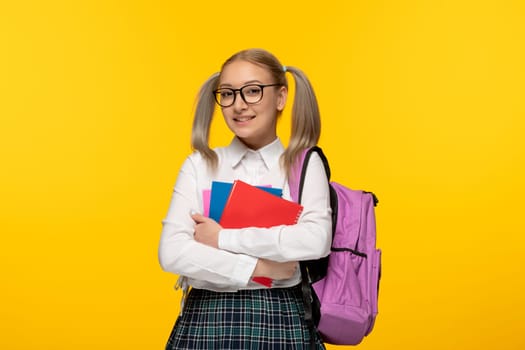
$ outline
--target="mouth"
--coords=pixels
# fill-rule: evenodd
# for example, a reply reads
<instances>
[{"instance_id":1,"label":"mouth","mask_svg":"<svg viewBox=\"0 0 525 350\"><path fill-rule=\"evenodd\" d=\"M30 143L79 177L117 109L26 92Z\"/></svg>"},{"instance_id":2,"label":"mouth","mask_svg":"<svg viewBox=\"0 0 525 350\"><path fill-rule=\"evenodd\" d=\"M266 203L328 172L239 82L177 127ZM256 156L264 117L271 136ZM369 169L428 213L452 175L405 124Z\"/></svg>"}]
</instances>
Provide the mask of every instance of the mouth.
<instances>
[{"instance_id":1,"label":"mouth","mask_svg":"<svg viewBox=\"0 0 525 350\"><path fill-rule=\"evenodd\" d=\"M255 116L238 116L240 117L235 117L232 119L236 122L246 122L255 118Z\"/></svg>"}]
</instances>

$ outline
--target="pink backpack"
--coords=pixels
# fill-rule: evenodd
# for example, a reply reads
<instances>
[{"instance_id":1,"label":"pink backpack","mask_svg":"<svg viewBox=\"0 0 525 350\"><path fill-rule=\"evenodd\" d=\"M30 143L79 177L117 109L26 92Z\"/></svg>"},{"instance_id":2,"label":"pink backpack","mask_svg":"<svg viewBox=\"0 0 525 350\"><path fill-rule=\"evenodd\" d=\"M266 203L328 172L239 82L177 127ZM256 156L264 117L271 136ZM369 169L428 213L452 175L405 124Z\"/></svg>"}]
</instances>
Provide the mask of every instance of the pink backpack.
<instances>
[{"instance_id":1,"label":"pink backpack","mask_svg":"<svg viewBox=\"0 0 525 350\"><path fill-rule=\"evenodd\" d=\"M353 190L335 182L330 182L330 191L333 226L332 248L328 257L317 260L301 262L302 287L305 304L305 316L313 333L316 327L324 342L339 345L355 345L360 343L364 337L370 333L373 328L378 310L378 294L381 265L381 251L376 248L376 230L374 208L378 201L373 193ZM305 174L309 158L313 152L317 152L324 164L328 179L330 179L330 171L327 159L319 147L313 147L304 151L294 167L289 182L292 200L300 203Z\"/></svg>"}]
</instances>

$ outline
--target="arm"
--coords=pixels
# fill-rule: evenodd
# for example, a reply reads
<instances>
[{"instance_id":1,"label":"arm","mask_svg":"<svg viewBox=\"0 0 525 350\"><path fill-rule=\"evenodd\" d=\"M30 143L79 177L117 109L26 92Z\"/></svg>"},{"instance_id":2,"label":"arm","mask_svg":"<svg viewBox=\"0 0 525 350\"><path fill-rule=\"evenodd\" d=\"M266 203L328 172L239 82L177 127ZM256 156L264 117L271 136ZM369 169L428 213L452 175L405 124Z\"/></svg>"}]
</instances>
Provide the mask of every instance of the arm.
<instances>
[{"instance_id":1,"label":"arm","mask_svg":"<svg viewBox=\"0 0 525 350\"><path fill-rule=\"evenodd\" d=\"M252 277L268 277L275 280L279 280L291 278L294 275L298 265L296 261L281 262L277 262L265 259L259 258L256 265L255 269L252 274ZM195 222L195 240L201 243L218 249L218 235L222 227L214 220L197 213L190 215Z\"/></svg>"},{"instance_id":2,"label":"arm","mask_svg":"<svg viewBox=\"0 0 525 350\"><path fill-rule=\"evenodd\" d=\"M323 164L319 156L313 153L308 165L302 197L303 212L297 224L288 226L280 226L268 228L221 229L218 235L217 246L222 249L232 252L246 254L279 262L315 259L325 256L329 253L331 241L331 214L329 194L329 189Z\"/></svg>"},{"instance_id":3,"label":"arm","mask_svg":"<svg viewBox=\"0 0 525 350\"><path fill-rule=\"evenodd\" d=\"M165 271L186 276L195 279L204 280L215 284L228 285L240 287L246 286L256 268L257 258L243 254L239 254L222 250L197 242L194 238L194 221L190 215L191 210L199 210L199 191L196 180L198 167L194 164L199 160L190 156L183 164L176 183L167 215L163 223L163 227L159 247L159 262Z\"/></svg>"}]
</instances>

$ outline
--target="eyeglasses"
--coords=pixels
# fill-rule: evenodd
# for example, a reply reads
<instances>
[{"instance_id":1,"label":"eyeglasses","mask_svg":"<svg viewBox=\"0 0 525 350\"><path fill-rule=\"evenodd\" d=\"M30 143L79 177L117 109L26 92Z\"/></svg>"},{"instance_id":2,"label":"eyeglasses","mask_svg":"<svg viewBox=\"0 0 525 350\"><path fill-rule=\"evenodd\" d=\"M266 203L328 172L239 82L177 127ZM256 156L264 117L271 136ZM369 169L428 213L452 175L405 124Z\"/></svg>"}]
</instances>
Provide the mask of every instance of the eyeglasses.
<instances>
[{"instance_id":1,"label":"eyeglasses","mask_svg":"<svg viewBox=\"0 0 525 350\"><path fill-rule=\"evenodd\" d=\"M220 88L213 91L215 98L216 102L222 107L227 107L232 106L235 102L237 94L236 95L237 90L245 103L250 104L254 104L260 101L263 97L263 90L265 87L276 86L280 86L283 84L276 83L274 84L249 84L242 87L238 89L228 88Z\"/></svg>"}]
</instances>

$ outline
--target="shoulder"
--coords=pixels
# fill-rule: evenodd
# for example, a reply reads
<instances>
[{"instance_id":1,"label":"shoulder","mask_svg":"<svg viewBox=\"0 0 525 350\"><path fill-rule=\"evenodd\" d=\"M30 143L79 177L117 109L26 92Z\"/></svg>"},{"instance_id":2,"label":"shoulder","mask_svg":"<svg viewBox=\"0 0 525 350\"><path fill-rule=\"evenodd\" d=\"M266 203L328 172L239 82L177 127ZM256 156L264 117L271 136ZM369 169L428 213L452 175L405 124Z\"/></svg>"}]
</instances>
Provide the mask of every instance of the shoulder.
<instances>
[{"instance_id":1,"label":"shoulder","mask_svg":"<svg viewBox=\"0 0 525 350\"><path fill-rule=\"evenodd\" d=\"M183 163L181 168L181 172L191 173L196 174L201 173L207 169L207 164L205 159L200 152L196 151L187 156Z\"/></svg>"},{"instance_id":2,"label":"shoulder","mask_svg":"<svg viewBox=\"0 0 525 350\"><path fill-rule=\"evenodd\" d=\"M199 151L194 151L186 157L186 162L191 162L195 164L198 164L206 162L205 158L202 155ZM216 147L212 149L217 155L220 158L225 158L231 151L228 150L232 147L228 146L222 146L220 147Z\"/></svg>"},{"instance_id":3,"label":"shoulder","mask_svg":"<svg viewBox=\"0 0 525 350\"><path fill-rule=\"evenodd\" d=\"M328 179L329 170L327 162L325 165L325 158L320 156L317 152L312 152L309 158L306 170L306 174L312 176L320 181Z\"/></svg>"},{"instance_id":4,"label":"shoulder","mask_svg":"<svg viewBox=\"0 0 525 350\"><path fill-rule=\"evenodd\" d=\"M225 166L229 166L239 161L242 157L246 150L246 147L244 146L238 141L235 138L229 145L225 146L214 147L213 150L217 156L218 160L218 165L219 169ZM205 157L198 151L195 151L186 158L183 167L184 168L192 167L196 172L202 173L206 173L209 169L209 165Z\"/></svg>"},{"instance_id":5,"label":"shoulder","mask_svg":"<svg viewBox=\"0 0 525 350\"><path fill-rule=\"evenodd\" d=\"M310 151L310 163L313 163L322 168L326 170L327 173L330 173L329 165L328 160L322 149L318 147L313 147Z\"/></svg>"},{"instance_id":6,"label":"shoulder","mask_svg":"<svg viewBox=\"0 0 525 350\"><path fill-rule=\"evenodd\" d=\"M182 171L191 172L197 175L202 176L212 175L207 173L211 172L210 165L204 156L198 151L194 151L194 152L187 156L182 166ZM218 158L218 167L221 168L226 161L231 158L231 152L229 152L228 147L219 147L212 149L216 154Z\"/></svg>"},{"instance_id":7,"label":"shoulder","mask_svg":"<svg viewBox=\"0 0 525 350\"><path fill-rule=\"evenodd\" d=\"M298 172L299 171L300 172L306 161L307 163L307 169L317 168L318 169L324 169L324 165L323 161L321 157L318 153L314 151L310 153L308 157L306 157L307 151L304 152L306 153L304 153L298 157L300 161L300 163L295 165Z\"/></svg>"},{"instance_id":8,"label":"shoulder","mask_svg":"<svg viewBox=\"0 0 525 350\"><path fill-rule=\"evenodd\" d=\"M188 155L184 163L185 164L190 164L195 166L196 165L201 164L205 162L204 158L199 151L195 151Z\"/></svg>"}]
</instances>

